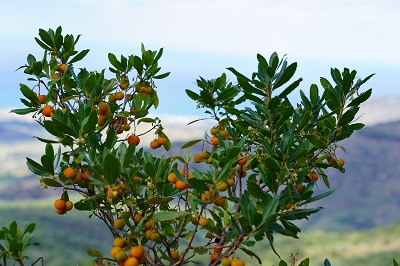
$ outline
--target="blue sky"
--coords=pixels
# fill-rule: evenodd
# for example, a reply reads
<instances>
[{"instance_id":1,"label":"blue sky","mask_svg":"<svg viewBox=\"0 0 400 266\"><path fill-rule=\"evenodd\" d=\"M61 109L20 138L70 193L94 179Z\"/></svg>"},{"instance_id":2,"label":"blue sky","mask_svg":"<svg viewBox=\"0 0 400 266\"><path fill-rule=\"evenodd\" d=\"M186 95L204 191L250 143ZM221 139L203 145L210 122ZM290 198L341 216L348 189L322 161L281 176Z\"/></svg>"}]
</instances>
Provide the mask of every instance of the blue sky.
<instances>
[{"instance_id":1,"label":"blue sky","mask_svg":"<svg viewBox=\"0 0 400 266\"><path fill-rule=\"evenodd\" d=\"M19 107L19 83L24 83L26 78L21 71L15 72L17 68L25 63L27 53L31 53L40 58L42 53L34 40L40 28L55 28L61 24L64 33L83 34L77 49L92 49L82 63L90 69L97 70L108 68L107 52L129 55L139 53L142 42L150 49L165 48L161 65L165 71L171 71L171 76L157 85L161 102L157 113L161 114L198 116L203 112L195 111L195 104L187 98L184 89L196 90L195 81L198 76L213 78L226 71L226 67L232 66L247 75L256 70L256 54L261 53L267 57L276 50L279 55L287 54L289 62L298 62L298 77L305 77L300 89L307 90L311 83L318 83L319 76L328 76L330 67L357 69L361 78L376 72L376 76L366 86L374 88L373 97L400 95L400 36L398 32L400 25L400 2L392 0L341 0L331 1L309 0L288 0L274 1L250 0L246 1L230 0L215 1L211 0L196 1L172 0L137 1L133 0L113 0L21 1L1 1L0 6L1 39L0 46L0 70L1 86L0 109L10 109Z\"/></svg>"}]
</instances>

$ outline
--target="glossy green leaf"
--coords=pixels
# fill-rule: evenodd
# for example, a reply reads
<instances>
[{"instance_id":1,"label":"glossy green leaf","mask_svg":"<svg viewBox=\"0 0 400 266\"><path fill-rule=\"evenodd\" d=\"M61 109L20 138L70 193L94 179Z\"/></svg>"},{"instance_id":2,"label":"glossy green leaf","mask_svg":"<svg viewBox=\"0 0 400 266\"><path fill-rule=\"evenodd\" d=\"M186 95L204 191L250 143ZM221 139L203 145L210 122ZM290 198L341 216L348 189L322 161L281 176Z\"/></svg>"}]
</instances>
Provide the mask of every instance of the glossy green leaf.
<instances>
[{"instance_id":1,"label":"glossy green leaf","mask_svg":"<svg viewBox=\"0 0 400 266\"><path fill-rule=\"evenodd\" d=\"M83 50L73 57L69 62L69 64L71 64L77 62L81 60L87 55L90 50L88 49L84 49L86 50Z\"/></svg>"},{"instance_id":2,"label":"glossy green leaf","mask_svg":"<svg viewBox=\"0 0 400 266\"><path fill-rule=\"evenodd\" d=\"M33 160L29 158L25 158L27 159L27 165L30 171L31 171L35 174L40 176L41 175L45 174L46 172L45 168L41 165Z\"/></svg>"},{"instance_id":3,"label":"glossy green leaf","mask_svg":"<svg viewBox=\"0 0 400 266\"><path fill-rule=\"evenodd\" d=\"M51 178L43 178L41 179L43 183L49 186L54 187L63 187L63 185L57 181Z\"/></svg>"},{"instance_id":4,"label":"glossy green leaf","mask_svg":"<svg viewBox=\"0 0 400 266\"><path fill-rule=\"evenodd\" d=\"M324 266L331 266L331 265L330 261L326 258L324 261Z\"/></svg>"},{"instance_id":5,"label":"glossy green leaf","mask_svg":"<svg viewBox=\"0 0 400 266\"><path fill-rule=\"evenodd\" d=\"M103 162L104 168L104 176L106 180L107 180L109 184L114 184L119 176L120 174L120 163L117 157L111 153L108 153L105 157Z\"/></svg>"},{"instance_id":6,"label":"glossy green leaf","mask_svg":"<svg viewBox=\"0 0 400 266\"><path fill-rule=\"evenodd\" d=\"M250 250L242 246L240 246L239 249L243 251L245 253L251 257L255 257L260 265L261 263L262 265L262 261L260 257L256 254Z\"/></svg>"},{"instance_id":7,"label":"glossy green leaf","mask_svg":"<svg viewBox=\"0 0 400 266\"><path fill-rule=\"evenodd\" d=\"M162 222L166 221L173 220L180 217L191 215L191 212L185 212L179 211L181 212L165 211L161 211L154 213L152 217L154 220Z\"/></svg>"},{"instance_id":8,"label":"glossy green leaf","mask_svg":"<svg viewBox=\"0 0 400 266\"><path fill-rule=\"evenodd\" d=\"M362 103L366 101L371 95L372 93L372 89L370 89L366 91L361 94L356 98L351 101L348 105L349 106L357 106Z\"/></svg>"},{"instance_id":9,"label":"glossy green leaf","mask_svg":"<svg viewBox=\"0 0 400 266\"><path fill-rule=\"evenodd\" d=\"M86 248L86 252L88 256L97 258L101 258L105 256L99 251L95 249L90 248Z\"/></svg>"},{"instance_id":10,"label":"glossy green leaf","mask_svg":"<svg viewBox=\"0 0 400 266\"><path fill-rule=\"evenodd\" d=\"M296 71L297 67L297 63L293 63L284 69L284 72L279 75L278 75L277 79L274 84L273 87L274 90L278 88L290 80L293 76Z\"/></svg>"}]
</instances>

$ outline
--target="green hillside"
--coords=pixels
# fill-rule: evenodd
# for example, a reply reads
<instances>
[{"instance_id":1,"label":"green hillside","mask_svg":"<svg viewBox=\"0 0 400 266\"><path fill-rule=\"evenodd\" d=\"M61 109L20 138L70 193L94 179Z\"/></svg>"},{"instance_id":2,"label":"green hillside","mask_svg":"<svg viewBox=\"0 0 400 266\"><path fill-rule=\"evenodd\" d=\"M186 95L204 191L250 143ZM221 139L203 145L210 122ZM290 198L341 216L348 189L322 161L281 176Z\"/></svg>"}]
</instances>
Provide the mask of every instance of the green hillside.
<instances>
[{"instance_id":1,"label":"green hillside","mask_svg":"<svg viewBox=\"0 0 400 266\"><path fill-rule=\"evenodd\" d=\"M53 211L53 200L34 200L20 202L0 202L0 224L4 225L15 218L22 227L25 221L36 222L37 226L35 240L41 243L39 247L33 247L29 254L32 259L41 256L45 259L45 265L57 266L80 265L91 265L91 261L84 250L88 247L96 248L107 255L113 239L108 231L96 218L88 219L87 214L73 210L66 215L60 216ZM310 230L301 234L299 240L280 236L276 236L275 247L283 259L287 260L291 254L299 254L295 256L300 260L309 256L313 265L321 265L324 259L329 258L333 266L381 265L391 265L392 258L400 259L400 223L394 225L386 226L370 230L338 232L326 232L318 230ZM270 248L268 242L261 242L251 249L261 257L264 265L278 265L279 259ZM252 259L245 265L258 265L256 260ZM205 255L203 262L205 266L209 257Z\"/></svg>"}]
</instances>

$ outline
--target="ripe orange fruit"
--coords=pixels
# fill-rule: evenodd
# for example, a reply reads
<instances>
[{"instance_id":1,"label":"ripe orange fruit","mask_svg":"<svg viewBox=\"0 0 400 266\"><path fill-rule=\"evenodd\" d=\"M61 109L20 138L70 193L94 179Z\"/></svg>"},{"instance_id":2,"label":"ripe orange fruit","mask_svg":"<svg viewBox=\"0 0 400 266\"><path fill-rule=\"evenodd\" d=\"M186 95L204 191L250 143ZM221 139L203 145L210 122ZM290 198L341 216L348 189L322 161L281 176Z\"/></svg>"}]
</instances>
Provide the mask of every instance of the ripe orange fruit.
<instances>
[{"instance_id":1,"label":"ripe orange fruit","mask_svg":"<svg viewBox=\"0 0 400 266\"><path fill-rule=\"evenodd\" d=\"M126 259L123 265L126 266L138 266L139 264L139 262L137 258L135 257L130 257Z\"/></svg>"},{"instance_id":2,"label":"ripe orange fruit","mask_svg":"<svg viewBox=\"0 0 400 266\"><path fill-rule=\"evenodd\" d=\"M216 200L214 201L214 205L219 206L223 206L225 204L226 200L226 198L222 196L218 196Z\"/></svg>"},{"instance_id":3,"label":"ripe orange fruit","mask_svg":"<svg viewBox=\"0 0 400 266\"><path fill-rule=\"evenodd\" d=\"M70 211L73 207L73 203L71 201L67 201L66 203L65 201L65 209L66 211Z\"/></svg>"},{"instance_id":4,"label":"ripe orange fruit","mask_svg":"<svg viewBox=\"0 0 400 266\"><path fill-rule=\"evenodd\" d=\"M234 180L232 179L228 179L227 181L230 187L232 187L234 184Z\"/></svg>"},{"instance_id":5,"label":"ripe orange fruit","mask_svg":"<svg viewBox=\"0 0 400 266\"><path fill-rule=\"evenodd\" d=\"M59 209L57 208L55 209L57 214L62 215L66 213L66 210L64 209Z\"/></svg>"},{"instance_id":6,"label":"ripe orange fruit","mask_svg":"<svg viewBox=\"0 0 400 266\"><path fill-rule=\"evenodd\" d=\"M77 172L75 173L75 177L71 179L74 184L79 183L81 180L81 173Z\"/></svg>"},{"instance_id":7,"label":"ripe orange fruit","mask_svg":"<svg viewBox=\"0 0 400 266\"><path fill-rule=\"evenodd\" d=\"M123 248L127 243L126 243L125 239L121 238L115 238L113 242L114 247L119 247Z\"/></svg>"},{"instance_id":8,"label":"ripe orange fruit","mask_svg":"<svg viewBox=\"0 0 400 266\"><path fill-rule=\"evenodd\" d=\"M53 79L51 80L55 80L60 78L62 76L58 73L54 73L51 78Z\"/></svg>"},{"instance_id":9,"label":"ripe orange fruit","mask_svg":"<svg viewBox=\"0 0 400 266\"><path fill-rule=\"evenodd\" d=\"M344 166L345 164L345 160L341 158L337 160L337 162L340 166Z\"/></svg>"},{"instance_id":10,"label":"ripe orange fruit","mask_svg":"<svg viewBox=\"0 0 400 266\"><path fill-rule=\"evenodd\" d=\"M51 117L51 112L52 114L53 107L49 105L45 105L47 106L44 106L42 110L42 114L46 117Z\"/></svg>"},{"instance_id":11,"label":"ripe orange fruit","mask_svg":"<svg viewBox=\"0 0 400 266\"><path fill-rule=\"evenodd\" d=\"M81 179L86 182L89 182L90 180L87 175L87 174L91 175L92 174L88 171L85 171L81 173Z\"/></svg>"},{"instance_id":12,"label":"ripe orange fruit","mask_svg":"<svg viewBox=\"0 0 400 266\"><path fill-rule=\"evenodd\" d=\"M124 228L125 226L125 221L122 219L119 218L114 221L114 226L115 228L120 230Z\"/></svg>"},{"instance_id":13,"label":"ripe orange fruit","mask_svg":"<svg viewBox=\"0 0 400 266\"><path fill-rule=\"evenodd\" d=\"M116 94L112 94L110 95L109 95L108 99L110 103L115 103L117 100L116 96L114 95Z\"/></svg>"},{"instance_id":14,"label":"ripe orange fruit","mask_svg":"<svg viewBox=\"0 0 400 266\"><path fill-rule=\"evenodd\" d=\"M122 81L119 85L119 86L122 90L126 90L129 86L129 82L125 81L123 83Z\"/></svg>"},{"instance_id":15,"label":"ripe orange fruit","mask_svg":"<svg viewBox=\"0 0 400 266\"><path fill-rule=\"evenodd\" d=\"M151 236L155 231L153 229L149 229L147 230L146 230L145 234L147 239L150 240L151 240Z\"/></svg>"},{"instance_id":16,"label":"ripe orange fruit","mask_svg":"<svg viewBox=\"0 0 400 266\"><path fill-rule=\"evenodd\" d=\"M318 181L319 177L317 173L313 172L314 173L308 174L308 178L312 181L314 182Z\"/></svg>"},{"instance_id":17,"label":"ripe orange fruit","mask_svg":"<svg viewBox=\"0 0 400 266\"><path fill-rule=\"evenodd\" d=\"M231 266L245 266L245 262L241 259L233 259L231 262Z\"/></svg>"},{"instance_id":18,"label":"ripe orange fruit","mask_svg":"<svg viewBox=\"0 0 400 266\"><path fill-rule=\"evenodd\" d=\"M133 246L130 250L131 255L134 257L139 258L143 255L145 251L143 246L139 245L137 246Z\"/></svg>"},{"instance_id":19,"label":"ripe orange fruit","mask_svg":"<svg viewBox=\"0 0 400 266\"><path fill-rule=\"evenodd\" d=\"M56 209L64 210L65 208L65 201L61 199L57 199L56 201L55 199L54 206Z\"/></svg>"},{"instance_id":20,"label":"ripe orange fruit","mask_svg":"<svg viewBox=\"0 0 400 266\"><path fill-rule=\"evenodd\" d=\"M289 210L290 209L292 205L291 202L288 202L285 207L285 210Z\"/></svg>"},{"instance_id":21,"label":"ripe orange fruit","mask_svg":"<svg viewBox=\"0 0 400 266\"><path fill-rule=\"evenodd\" d=\"M154 219L151 219L147 221L146 222L144 225L146 229L151 229L155 226L156 222Z\"/></svg>"},{"instance_id":22,"label":"ripe orange fruit","mask_svg":"<svg viewBox=\"0 0 400 266\"><path fill-rule=\"evenodd\" d=\"M218 146L218 137L214 136L213 136L211 140L212 145L217 146Z\"/></svg>"},{"instance_id":23,"label":"ripe orange fruit","mask_svg":"<svg viewBox=\"0 0 400 266\"><path fill-rule=\"evenodd\" d=\"M242 155L238 155L238 161L237 163L242 166L244 166L246 164L247 160L247 158Z\"/></svg>"},{"instance_id":24,"label":"ripe orange fruit","mask_svg":"<svg viewBox=\"0 0 400 266\"><path fill-rule=\"evenodd\" d=\"M205 217L200 217L198 220L199 226L200 224L203 228L204 227L208 226L209 222L209 219Z\"/></svg>"},{"instance_id":25,"label":"ripe orange fruit","mask_svg":"<svg viewBox=\"0 0 400 266\"><path fill-rule=\"evenodd\" d=\"M187 188L187 184L184 182L180 180L177 180L175 184L175 187L179 190L185 190Z\"/></svg>"},{"instance_id":26,"label":"ripe orange fruit","mask_svg":"<svg viewBox=\"0 0 400 266\"><path fill-rule=\"evenodd\" d=\"M108 116L99 115L98 118L97 123L99 126L103 126L107 121L108 120Z\"/></svg>"},{"instance_id":27,"label":"ripe orange fruit","mask_svg":"<svg viewBox=\"0 0 400 266\"><path fill-rule=\"evenodd\" d=\"M64 176L67 178L73 179L74 178L76 173L74 169L70 167L67 167L64 171Z\"/></svg>"},{"instance_id":28,"label":"ripe orange fruit","mask_svg":"<svg viewBox=\"0 0 400 266\"><path fill-rule=\"evenodd\" d=\"M301 192L302 191L304 187L302 183L300 183L296 186L296 190L299 192Z\"/></svg>"},{"instance_id":29,"label":"ripe orange fruit","mask_svg":"<svg viewBox=\"0 0 400 266\"><path fill-rule=\"evenodd\" d=\"M203 199L201 200L208 204L212 202L211 201L215 198L211 195L211 192L209 191L207 191L203 193L201 197Z\"/></svg>"},{"instance_id":30,"label":"ripe orange fruit","mask_svg":"<svg viewBox=\"0 0 400 266\"><path fill-rule=\"evenodd\" d=\"M143 215L139 213L137 213L135 214L133 219L135 224L139 224L142 219L143 219Z\"/></svg>"},{"instance_id":31,"label":"ripe orange fruit","mask_svg":"<svg viewBox=\"0 0 400 266\"><path fill-rule=\"evenodd\" d=\"M120 251L122 251L122 248L120 247L113 247L110 252L111 257L115 259L116 259L116 254Z\"/></svg>"},{"instance_id":32,"label":"ripe orange fruit","mask_svg":"<svg viewBox=\"0 0 400 266\"><path fill-rule=\"evenodd\" d=\"M212 261L213 261L217 260L219 255L217 254L219 253L213 253L209 255L211 256L210 257Z\"/></svg>"},{"instance_id":33,"label":"ripe orange fruit","mask_svg":"<svg viewBox=\"0 0 400 266\"><path fill-rule=\"evenodd\" d=\"M59 67L59 71L60 73L64 73L67 67L67 65L65 64L60 64Z\"/></svg>"},{"instance_id":34,"label":"ripe orange fruit","mask_svg":"<svg viewBox=\"0 0 400 266\"><path fill-rule=\"evenodd\" d=\"M161 146L167 143L167 138L163 137L159 137L157 140L158 144Z\"/></svg>"},{"instance_id":35,"label":"ripe orange fruit","mask_svg":"<svg viewBox=\"0 0 400 266\"><path fill-rule=\"evenodd\" d=\"M157 140L153 140L150 142L150 146L152 149L156 149L160 147L160 145Z\"/></svg>"},{"instance_id":36,"label":"ripe orange fruit","mask_svg":"<svg viewBox=\"0 0 400 266\"><path fill-rule=\"evenodd\" d=\"M102 103L99 105L98 114L99 114L103 116L107 116L108 115L110 111L109 106L107 103Z\"/></svg>"},{"instance_id":37,"label":"ripe orange fruit","mask_svg":"<svg viewBox=\"0 0 400 266\"><path fill-rule=\"evenodd\" d=\"M231 266L231 263L232 259L230 258L222 258L221 263L222 266Z\"/></svg>"},{"instance_id":38,"label":"ripe orange fruit","mask_svg":"<svg viewBox=\"0 0 400 266\"><path fill-rule=\"evenodd\" d=\"M125 96L123 92L116 92L115 94L115 98L118 100L120 100L124 99Z\"/></svg>"},{"instance_id":39,"label":"ripe orange fruit","mask_svg":"<svg viewBox=\"0 0 400 266\"><path fill-rule=\"evenodd\" d=\"M38 101L40 104L44 104L46 101L46 95L38 95L37 97Z\"/></svg>"},{"instance_id":40,"label":"ripe orange fruit","mask_svg":"<svg viewBox=\"0 0 400 266\"><path fill-rule=\"evenodd\" d=\"M175 261L181 260L180 259L181 257L178 251L176 250L170 250L172 259Z\"/></svg>"},{"instance_id":41,"label":"ripe orange fruit","mask_svg":"<svg viewBox=\"0 0 400 266\"><path fill-rule=\"evenodd\" d=\"M140 138L138 136L134 135L130 135L127 140L128 140L128 144L132 144L130 143L135 142L136 146L138 146L140 142Z\"/></svg>"},{"instance_id":42,"label":"ripe orange fruit","mask_svg":"<svg viewBox=\"0 0 400 266\"><path fill-rule=\"evenodd\" d=\"M219 191L226 191L228 187L228 184L225 182L220 181L219 183L218 181L217 187Z\"/></svg>"},{"instance_id":43,"label":"ripe orange fruit","mask_svg":"<svg viewBox=\"0 0 400 266\"><path fill-rule=\"evenodd\" d=\"M148 86L147 86L143 88L143 92L146 94L151 94L152 90L152 87Z\"/></svg>"},{"instance_id":44,"label":"ripe orange fruit","mask_svg":"<svg viewBox=\"0 0 400 266\"><path fill-rule=\"evenodd\" d=\"M194 154L193 159L194 162L199 163L201 162L203 158L202 159L201 154Z\"/></svg>"},{"instance_id":45,"label":"ripe orange fruit","mask_svg":"<svg viewBox=\"0 0 400 266\"><path fill-rule=\"evenodd\" d=\"M175 173L174 172L170 172L172 173L169 173L168 177L167 177L169 182L175 184L178 180L178 179Z\"/></svg>"}]
</instances>

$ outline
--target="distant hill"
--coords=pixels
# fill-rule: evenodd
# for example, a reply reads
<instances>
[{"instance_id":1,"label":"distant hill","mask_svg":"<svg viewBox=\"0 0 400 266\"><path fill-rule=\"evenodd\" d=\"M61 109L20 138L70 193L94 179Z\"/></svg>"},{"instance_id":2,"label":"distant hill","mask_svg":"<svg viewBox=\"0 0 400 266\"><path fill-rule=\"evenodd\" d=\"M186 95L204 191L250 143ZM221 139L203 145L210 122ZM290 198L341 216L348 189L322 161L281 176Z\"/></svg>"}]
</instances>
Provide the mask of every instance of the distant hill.
<instances>
[{"instance_id":1,"label":"distant hill","mask_svg":"<svg viewBox=\"0 0 400 266\"><path fill-rule=\"evenodd\" d=\"M313 215L303 228L308 229L319 229L339 231L354 229L365 229L400 221L400 199L399 194L400 180L398 176L400 172L400 112L397 111L400 105L400 98L386 98L381 101L373 101L370 105L366 104L364 110L365 114L360 120L368 125L362 130L354 134L352 138L339 144L346 146L346 154L338 154L346 160L346 175L334 170L328 172L331 185L336 191L329 197L317 203L325 208L320 213ZM54 195L54 190L42 191L37 181L37 177L29 174L25 162L25 157L39 158L44 148L44 144L31 137L40 134L40 126L22 119L12 120L0 116L0 148L2 152L0 156L4 170L0 174L0 200L35 199ZM173 125L182 135L183 127L187 122L182 119L173 124L173 119L166 119L167 123L166 127ZM176 155L181 153L180 148L184 142L173 142L173 148L168 154ZM205 133L198 128L191 131L196 133L195 138L200 137ZM321 193L327 189L320 180L317 186ZM382 117L383 122L379 124L379 119L365 119L370 116L377 118ZM186 128L186 136L193 136ZM375 112L381 115L370 115L376 107ZM385 112L390 117L390 121L386 120ZM165 153L165 150L159 149L157 153ZM198 147L194 147L193 153L198 152ZM170 133L172 136L175 131Z\"/></svg>"}]
</instances>

